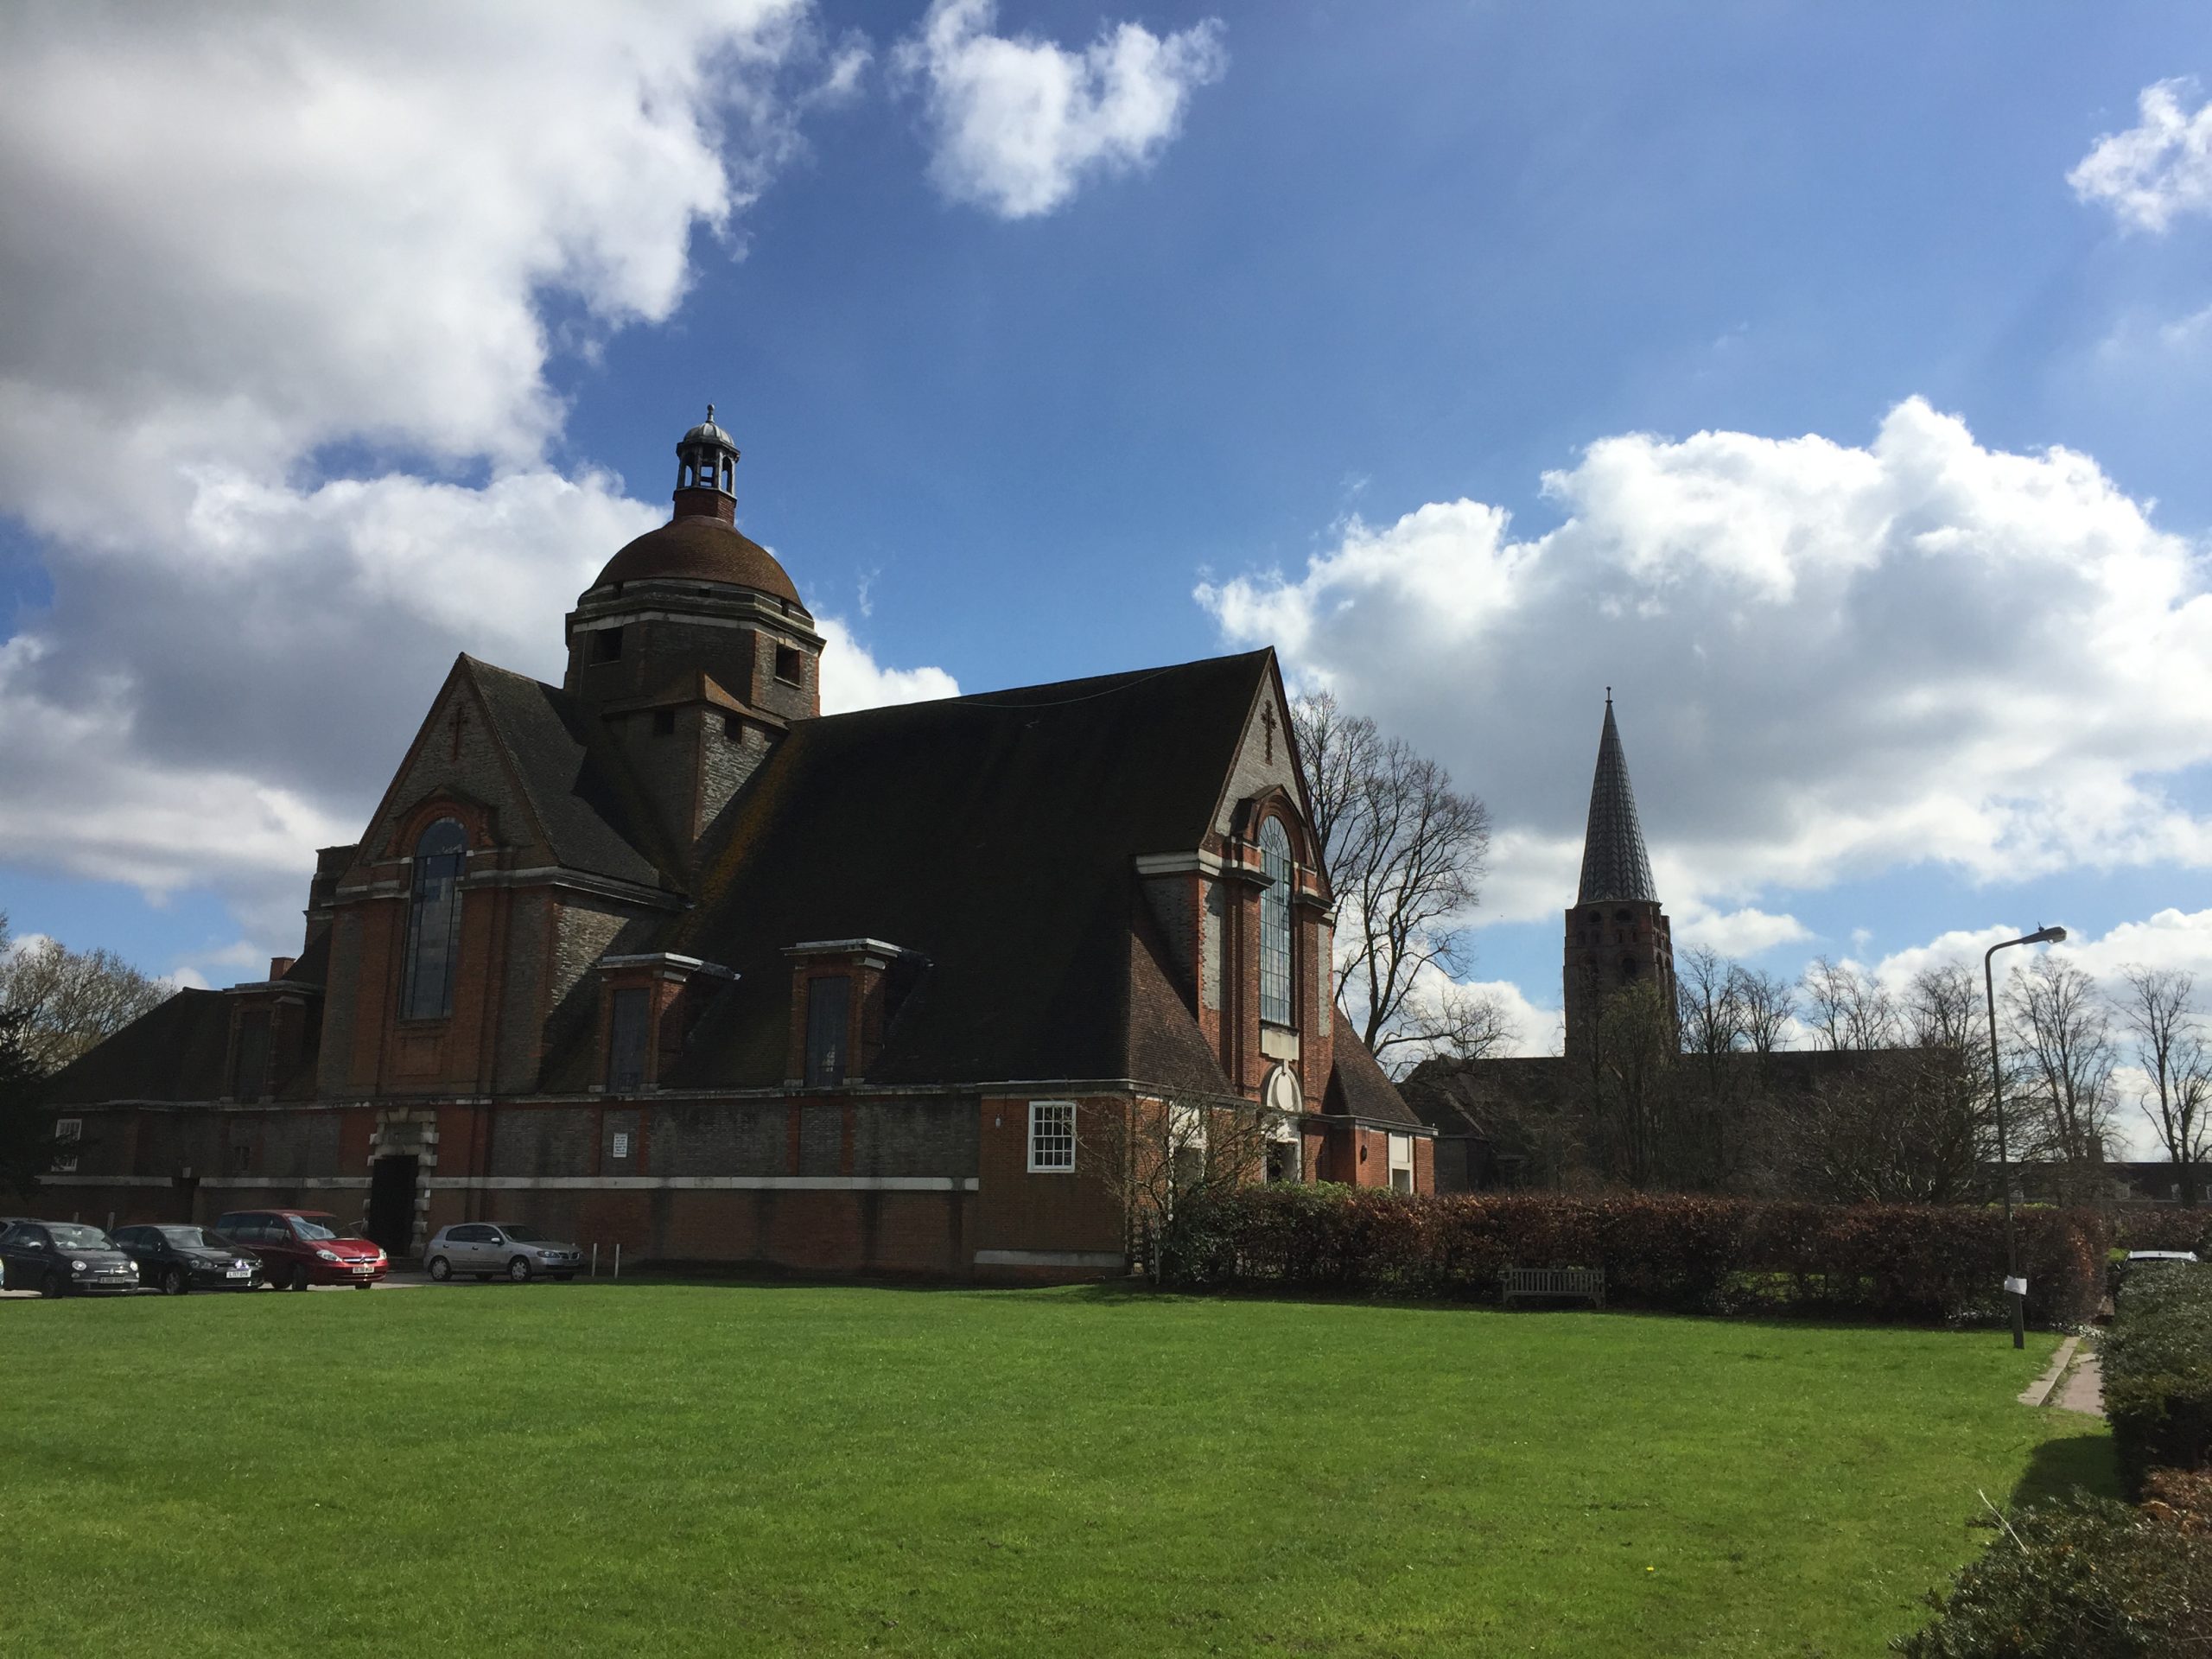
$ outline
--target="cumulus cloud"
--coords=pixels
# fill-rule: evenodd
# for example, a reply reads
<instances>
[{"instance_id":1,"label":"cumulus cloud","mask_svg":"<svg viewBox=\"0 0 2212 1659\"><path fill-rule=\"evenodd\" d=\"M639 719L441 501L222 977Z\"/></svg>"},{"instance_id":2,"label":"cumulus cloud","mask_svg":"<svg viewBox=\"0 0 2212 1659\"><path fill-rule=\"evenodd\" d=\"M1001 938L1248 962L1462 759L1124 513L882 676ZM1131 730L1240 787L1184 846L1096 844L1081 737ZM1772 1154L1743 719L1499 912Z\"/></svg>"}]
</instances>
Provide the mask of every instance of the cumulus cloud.
<instances>
[{"instance_id":1,"label":"cumulus cloud","mask_svg":"<svg viewBox=\"0 0 2212 1659\"><path fill-rule=\"evenodd\" d=\"M958 696L957 681L944 670L932 666L905 670L881 667L841 618L819 617L817 624L826 642L821 663L821 693L825 715L883 705Z\"/></svg>"},{"instance_id":2,"label":"cumulus cloud","mask_svg":"<svg viewBox=\"0 0 2212 1659\"><path fill-rule=\"evenodd\" d=\"M1605 684L1611 683L1662 895L1681 913L1731 912L1758 897L1933 860L1976 879L2019 878L2084 866L2212 863L2212 827L2168 792L2171 773L2212 760L2212 604L2197 549L2162 530L2087 457L2059 448L2024 455L1981 447L1961 421L1913 398L1889 411L1871 445L1707 431L1677 442L1640 433L1603 439L1543 484L1565 521L1541 535L1516 538L1506 512L1473 500L1431 503L1384 526L1351 519L1300 574L1249 574L1196 589L1229 642L1277 644L1291 673L1411 739L1485 798L1498 823L1484 914L1503 920L1550 916L1571 888Z\"/></svg>"},{"instance_id":3,"label":"cumulus cloud","mask_svg":"<svg viewBox=\"0 0 2212 1659\"><path fill-rule=\"evenodd\" d=\"M2139 93L2139 124L2120 132L2101 135L2088 153L2067 176L2079 200L2107 205L2124 226L2156 233L2164 232L2176 217L2212 212L2212 107L2193 78L2158 81Z\"/></svg>"},{"instance_id":4,"label":"cumulus cloud","mask_svg":"<svg viewBox=\"0 0 2212 1659\"><path fill-rule=\"evenodd\" d=\"M1770 913L1753 906L1724 912L1690 906L1671 917L1672 936L1676 946L1704 947L1732 959L1752 957L1779 945L1809 938L1811 933L1794 915Z\"/></svg>"},{"instance_id":5,"label":"cumulus cloud","mask_svg":"<svg viewBox=\"0 0 2212 1659\"><path fill-rule=\"evenodd\" d=\"M1068 201L1087 179L1147 167L1177 134L1192 93L1225 73L1224 27L1214 18L1162 38L1129 22L1108 27L1080 54L1026 35L1013 39L994 34L995 0L937 0L916 32L897 48L893 64L903 78L922 86L934 141L931 175L946 196L1012 219L1046 214Z\"/></svg>"},{"instance_id":6,"label":"cumulus cloud","mask_svg":"<svg viewBox=\"0 0 2212 1659\"><path fill-rule=\"evenodd\" d=\"M557 460L566 410L547 380L554 357L675 313L702 246L738 251L742 212L797 150L801 113L848 97L867 62L863 45L824 42L807 0L701 0L676 28L661 8L392 5L307 11L25 5L0 16L0 512L29 531L52 594L0 647L0 860L137 883L152 893L208 882L227 895L263 956L291 942L313 846L351 839L457 651L557 679L563 610L611 550L664 516L600 469ZM904 683L870 664L855 695Z\"/></svg>"}]
</instances>

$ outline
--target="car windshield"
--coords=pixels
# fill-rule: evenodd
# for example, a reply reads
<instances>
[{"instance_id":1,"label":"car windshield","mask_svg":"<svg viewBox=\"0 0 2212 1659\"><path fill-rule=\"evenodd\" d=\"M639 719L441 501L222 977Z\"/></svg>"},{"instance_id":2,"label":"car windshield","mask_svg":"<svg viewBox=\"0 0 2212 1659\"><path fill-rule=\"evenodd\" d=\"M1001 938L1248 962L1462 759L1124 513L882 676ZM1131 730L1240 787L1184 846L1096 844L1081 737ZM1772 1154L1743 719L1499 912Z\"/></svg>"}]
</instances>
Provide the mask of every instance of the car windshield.
<instances>
[{"instance_id":1,"label":"car windshield","mask_svg":"<svg viewBox=\"0 0 2212 1659\"><path fill-rule=\"evenodd\" d=\"M48 1230L57 1247L67 1249L105 1249L113 1248L106 1234L99 1229L86 1225L67 1224L48 1224Z\"/></svg>"},{"instance_id":2,"label":"car windshield","mask_svg":"<svg viewBox=\"0 0 2212 1659\"><path fill-rule=\"evenodd\" d=\"M327 1217L316 1220L302 1215L290 1217L295 1232L301 1239L311 1242L334 1239L340 1236L328 1223L334 1221L335 1217Z\"/></svg>"},{"instance_id":3,"label":"car windshield","mask_svg":"<svg viewBox=\"0 0 2212 1659\"><path fill-rule=\"evenodd\" d=\"M232 1247L228 1240L212 1231L193 1226L172 1225L156 1229L167 1242L178 1248L230 1250Z\"/></svg>"},{"instance_id":4,"label":"car windshield","mask_svg":"<svg viewBox=\"0 0 2212 1659\"><path fill-rule=\"evenodd\" d=\"M518 1243L543 1243L550 1242L543 1236L528 1228L502 1225L501 1230L509 1241Z\"/></svg>"}]
</instances>

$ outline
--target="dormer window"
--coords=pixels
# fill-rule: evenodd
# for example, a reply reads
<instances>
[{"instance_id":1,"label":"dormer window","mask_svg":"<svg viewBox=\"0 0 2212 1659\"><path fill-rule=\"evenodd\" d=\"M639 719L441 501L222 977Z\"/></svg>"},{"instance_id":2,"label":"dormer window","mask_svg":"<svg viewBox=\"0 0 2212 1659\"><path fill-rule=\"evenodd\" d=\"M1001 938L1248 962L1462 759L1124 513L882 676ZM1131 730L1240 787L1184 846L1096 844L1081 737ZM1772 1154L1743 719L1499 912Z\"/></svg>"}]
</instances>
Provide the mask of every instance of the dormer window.
<instances>
[{"instance_id":1,"label":"dormer window","mask_svg":"<svg viewBox=\"0 0 2212 1659\"><path fill-rule=\"evenodd\" d=\"M834 1087L843 1083L847 1068L850 981L842 974L814 977L807 982L806 1042L804 1079L807 1087Z\"/></svg>"},{"instance_id":2,"label":"dormer window","mask_svg":"<svg viewBox=\"0 0 2212 1659\"><path fill-rule=\"evenodd\" d=\"M401 1018L410 1020L441 1019L451 1014L461 901L457 885L466 861L466 835L460 822L442 817L429 826L419 837L414 853L405 969L401 997Z\"/></svg>"},{"instance_id":3,"label":"dormer window","mask_svg":"<svg viewBox=\"0 0 2212 1659\"><path fill-rule=\"evenodd\" d=\"M1270 817L1262 826L1259 838L1262 872L1269 880L1260 900L1260 1013L1263 1021L1287 1027L1293 1023L1291 911L1294 871L1288 835L1280 820Z\"/></svg>"},{"instance_id":4,"label":"dormer window","mask_svg":"<svg viewBox=\"0 0 2212 1659\"><path fill-rule=\"evenodd\" d=\"M610 997L607 1086L610 1091L626 1091L643 1086L645 1073L648 1013L648 991L641 986L613 989Z\"/></svg>"}]
</instances>

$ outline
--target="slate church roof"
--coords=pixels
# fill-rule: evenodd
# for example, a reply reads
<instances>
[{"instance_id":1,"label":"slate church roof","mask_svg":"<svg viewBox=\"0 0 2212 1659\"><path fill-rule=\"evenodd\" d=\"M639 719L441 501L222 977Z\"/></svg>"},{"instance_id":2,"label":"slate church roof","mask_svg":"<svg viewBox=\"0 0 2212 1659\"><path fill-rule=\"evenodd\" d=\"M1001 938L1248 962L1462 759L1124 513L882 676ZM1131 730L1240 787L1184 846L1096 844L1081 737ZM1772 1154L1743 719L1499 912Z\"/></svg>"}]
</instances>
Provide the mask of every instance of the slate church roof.
<instances>
[{"instance_id":1,"label":"slate church roof","mask_svg":"<svg viewBox=\"0 0 2212 1659\"><path fill-rule=\"evenodd\" d=\"M716 830L703 855L696 906L645 946L719 963L741 976L709 1009L664 1084L670 1087L772 1086L784 1077L790 1008L788 946L804 941L873 937L927 959L868 1071L871 1084L1135 1077L1196 1090L1231 1092L1181 996L1134 874L1136 855L1198 848L1207 832L1254 702L1273 677L1267 651L1171 667L811 719L794 724Z\"/></svg>"},{"instance_id":2,"label":"slate church roof","mask_svg":"<svg viewBox=\"0 0 2212 1659\"><path fill-rule=\"evenodd\" d=\"M1656 893L1609 692L1592 791L1577 905L1621 900L1656 902Z\"/></svg>"}]
</instances>

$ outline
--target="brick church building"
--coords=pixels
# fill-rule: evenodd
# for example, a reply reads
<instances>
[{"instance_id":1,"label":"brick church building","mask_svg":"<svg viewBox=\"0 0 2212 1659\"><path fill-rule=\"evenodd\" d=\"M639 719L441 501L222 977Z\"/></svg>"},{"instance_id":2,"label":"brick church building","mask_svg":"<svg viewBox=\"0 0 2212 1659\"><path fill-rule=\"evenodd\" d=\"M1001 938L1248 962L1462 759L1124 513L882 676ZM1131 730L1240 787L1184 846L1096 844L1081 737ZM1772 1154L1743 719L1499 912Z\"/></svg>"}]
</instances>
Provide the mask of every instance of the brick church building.
<instances>
[{"instance_id":1,"label":"brick church building","mask_svg":"<svg viewBox=\"0 0 2212 1659\"><path fill-rule=\"evenodd\" d=\"M709 412L680 442L672 520L617 551L567 616L568 667L558 688L462 656L453 666L358 842L318 855L301 950L254 983L180 993L60 1074L58 1201L89 1219L200 1219L245 1206L315 1207L354 1218L397 1256L454 1221L505 1219L648 1260L976 1276L1122 1271L1129 1229L1101 1168L1114 1123L1170 1104L1267 1109L1273 1178L1430 1189L1433 1136L1330 1006L1332 907L1272 652L833 716L819 714L820 632L784 567L734 527L736 448Z\"/></svg>"}]
</instances>

